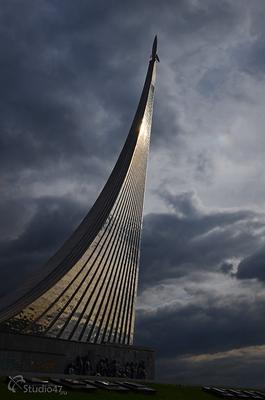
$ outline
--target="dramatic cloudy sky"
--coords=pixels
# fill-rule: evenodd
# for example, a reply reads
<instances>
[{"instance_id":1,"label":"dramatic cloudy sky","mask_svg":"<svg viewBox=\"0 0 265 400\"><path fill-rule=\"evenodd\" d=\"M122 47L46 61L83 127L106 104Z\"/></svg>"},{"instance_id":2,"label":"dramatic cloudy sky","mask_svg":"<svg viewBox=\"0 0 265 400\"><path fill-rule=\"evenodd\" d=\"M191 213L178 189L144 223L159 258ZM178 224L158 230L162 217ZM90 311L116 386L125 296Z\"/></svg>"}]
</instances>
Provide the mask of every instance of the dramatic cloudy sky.
<instances>
[{"instance_id":1,"label":"dramatic cloudy sky","mask_svg":"<svg viewBox=\"0 0 265 400\"><path fill-rule=\"evenodd\" d=\"M141 91L154 35L158 33L160 62L158 68L151 150L147 185L136 331L136 344L153 346L157 351L157 379L183 383L206 383L264 385L265 367L265 180L264 161L265 139L265 2L261 0L203 0L141 1L1 0L0 5L0 181L1 185L0 264L1 296L24 279L53 253L80 221L96 198L112 168L127 134Z\"/></svg>"}]
</instances>

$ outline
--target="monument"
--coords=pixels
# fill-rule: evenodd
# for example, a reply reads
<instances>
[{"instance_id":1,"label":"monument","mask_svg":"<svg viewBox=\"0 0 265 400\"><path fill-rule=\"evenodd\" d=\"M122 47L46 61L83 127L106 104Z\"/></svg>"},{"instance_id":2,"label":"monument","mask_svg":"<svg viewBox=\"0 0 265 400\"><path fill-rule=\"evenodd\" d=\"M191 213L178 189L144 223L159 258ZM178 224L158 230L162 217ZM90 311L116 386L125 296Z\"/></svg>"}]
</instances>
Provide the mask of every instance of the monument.
<instances>
[{"instance_id":1,"label":"monument","mask_svg":"<svg viewBox=\"0 0 265 400\"><path fill-rule=\"evenodd\" d=\"M44 363L50 358L51 372L65 371L67 363L72 366L73 372L83 373L84 369L72 362L70 357L79 359L79 364L83 365L89 354L94 364L107 357L122 364L135 363L135 370L141 365L141 378L154 376L153 351L133 346L135 310L139 263L139 254L142 225L142 216L153 107L157 57L157 38L155 37L142 94L126 141L108 180L93 206L80 224L70 237L42 268L35 272L26 283L3 299L0 309L0 370L24 370L41 371L41 367L36 367L41 357ZM17 355L16 360L21 360L14 366L8 367L12 358L10 351ZM68 355L64 357L47 357L47 353L58 353Z\"/></svg>"}]
</instances>

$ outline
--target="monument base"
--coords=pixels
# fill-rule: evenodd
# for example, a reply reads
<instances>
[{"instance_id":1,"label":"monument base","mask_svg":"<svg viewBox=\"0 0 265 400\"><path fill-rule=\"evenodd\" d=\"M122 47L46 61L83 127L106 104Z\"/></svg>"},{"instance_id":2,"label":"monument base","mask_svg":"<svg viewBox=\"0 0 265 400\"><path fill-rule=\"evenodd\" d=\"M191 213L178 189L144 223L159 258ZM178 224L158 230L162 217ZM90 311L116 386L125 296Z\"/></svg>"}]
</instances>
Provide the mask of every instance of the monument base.
<instances>
[{"instance_id":1,"label":"monument base","mask_svg":"<svg viewBox=\"0 0 265 400\"><path fill-rule=\"evenodd\" d=\"M95 376L115 377L153 380L155 372L154 353L153 349L133 346L112 344L98 344L84 343L53 338L36 336L6 333L0 332L0 375L8 375L17 373L64 374Z\"/></svg>"}]
</instances>

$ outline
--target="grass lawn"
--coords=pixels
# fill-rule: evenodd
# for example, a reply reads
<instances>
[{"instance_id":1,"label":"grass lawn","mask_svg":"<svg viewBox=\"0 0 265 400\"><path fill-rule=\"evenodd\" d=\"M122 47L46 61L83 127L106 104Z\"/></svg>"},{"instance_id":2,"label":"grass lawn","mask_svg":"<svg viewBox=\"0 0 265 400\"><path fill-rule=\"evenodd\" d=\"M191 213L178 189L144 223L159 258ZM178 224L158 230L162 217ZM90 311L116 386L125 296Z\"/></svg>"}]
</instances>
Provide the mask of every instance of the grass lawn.
<instances>
[{"instance_id":1,"label":"grass lawn","mask_svg":"<svg viewBox=\"0 0 265 400\"><path fill-rule=\"evenodd\" d=\"M7 388L7 384L1 380L0 385L0 399L39 399L37 400L44 399L46 400L51 399L78 399L83 400L87 399L104 400L120 400L124 399L129 400L141 400L145 399L164 400L169 400L173 399L180 400L213 400L217 398L204 392L198 387L182 386L180 387L175 385L165 384L149 384L148 386L155 388L158 393L151 395L141 394L132 392L124 393L110 392L99 389L94 393L88 393L80 391L71 391L67 390L67 394L49 394L45 393L33 394L19 392L15 393L9 392Z\"/></svg>"}]
</instances>

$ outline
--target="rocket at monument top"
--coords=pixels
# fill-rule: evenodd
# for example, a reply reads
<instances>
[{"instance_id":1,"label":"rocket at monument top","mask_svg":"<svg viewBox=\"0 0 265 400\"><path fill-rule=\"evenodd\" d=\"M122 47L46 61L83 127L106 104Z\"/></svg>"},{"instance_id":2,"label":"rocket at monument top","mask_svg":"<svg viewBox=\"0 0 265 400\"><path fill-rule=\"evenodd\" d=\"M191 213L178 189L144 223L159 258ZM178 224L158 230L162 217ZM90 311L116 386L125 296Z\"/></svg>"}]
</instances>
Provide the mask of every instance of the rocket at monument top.
<instances>
[{"instance_id":1,"label":"rocket at monument top","mask_svg":"<svg viewBox=\"0 0 265 400\"><path fill-rule=\"evenodd\" d=\"M160 62L159 58L157 54L157 34L154 39L153 45L152 48L151 60L153 61L155 60L159 62Z\"/></svg>"}]
</instances>

